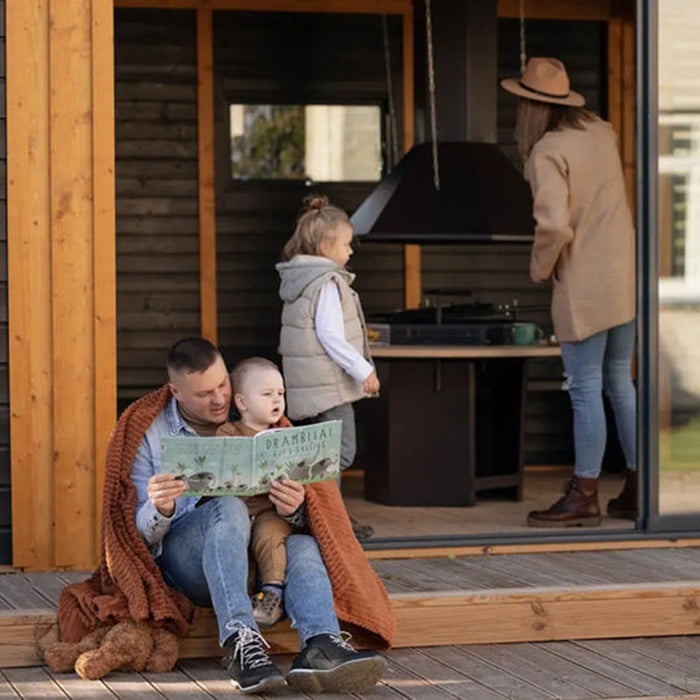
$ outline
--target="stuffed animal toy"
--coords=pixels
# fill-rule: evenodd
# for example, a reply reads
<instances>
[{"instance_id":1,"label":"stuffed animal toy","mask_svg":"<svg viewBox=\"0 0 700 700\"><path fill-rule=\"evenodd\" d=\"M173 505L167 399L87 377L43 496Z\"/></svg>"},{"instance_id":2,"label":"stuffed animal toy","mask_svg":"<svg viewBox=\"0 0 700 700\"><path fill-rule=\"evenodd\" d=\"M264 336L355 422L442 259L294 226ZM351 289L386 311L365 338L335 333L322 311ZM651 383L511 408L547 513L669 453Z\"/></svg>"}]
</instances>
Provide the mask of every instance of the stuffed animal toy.
<instances>
[{"instance_id":1,"label":"stuffed animal toy","mask_svg":"<svg viewBox=\"0 0 700 700\"><path fill-rule=\"evenodd\" d=\"M49 668L56 672L69 672L74 669L82 678L90 680L100 679L113 670L147 671L159 673L170 671L176 663L178 656L178 644L177 637L169 631L141 622L128 621L109 626L100 627L86 636L78 643L57 642L44 649L44 661Z\"/></svg>"}]
</instances>

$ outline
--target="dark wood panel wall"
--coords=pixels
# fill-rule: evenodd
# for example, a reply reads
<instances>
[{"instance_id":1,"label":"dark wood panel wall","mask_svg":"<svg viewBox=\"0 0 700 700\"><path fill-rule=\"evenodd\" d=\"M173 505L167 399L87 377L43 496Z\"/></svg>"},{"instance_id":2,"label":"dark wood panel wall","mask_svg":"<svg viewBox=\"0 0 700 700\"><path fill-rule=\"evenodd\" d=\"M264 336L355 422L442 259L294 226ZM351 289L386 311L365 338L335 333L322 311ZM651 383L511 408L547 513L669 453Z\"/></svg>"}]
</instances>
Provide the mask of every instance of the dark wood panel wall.
<instances>
[{"instance_id":1,"label":"dark wood panel wall","mask_svg":"<svg viewBox=\"0 0 700 700\"><path fill-rule=\"evenodd\" d=\"M119 9L115 13L117 297L118 395L121 406L164 382L164 357L170 344L183 336L199 334L200 324L198 254L196 16L192 10Z\"/></svg>"},{"instance_id":2,"label":"dark wood panel wall","mask_svg":"<svg viewBox=\"0 0 700 700\"><path fill-rule=\"evenodd\" d=\"M9 564L12 560L11 525L10 468L8 370L7 264L7 229L6 146L6 99L5 80L6 74L5 51L5 0L0 0L0 564Z\"/></svg>"},{"instance_id":3,"label":"dark wood panel wall","mask_svg":"<svg viewBox=\"0 0 700 700\"><path fill-rule=\"evenodd\" d=\"M302 182L243 182L230 180L228 105L236 102L265 104L292 103L380 104L386 110L388 95L381 18L377 15L220 12L214 14L214 45L216 124L219 343L231 361L253 353L276 358L281 306L278 296L278 278L274 266L284 243L291 234L305 193L322 190L334 203L352 212L372 189L370 184L307 185ZM356 285L367 311L403 306L403 251L401 246L366 246L359 248L351 264L358 277ZM398 111L401 105L401 18L387 17L393 95ZM401 112L395 128L401 133Z\"/></svg>"}]
</instances>

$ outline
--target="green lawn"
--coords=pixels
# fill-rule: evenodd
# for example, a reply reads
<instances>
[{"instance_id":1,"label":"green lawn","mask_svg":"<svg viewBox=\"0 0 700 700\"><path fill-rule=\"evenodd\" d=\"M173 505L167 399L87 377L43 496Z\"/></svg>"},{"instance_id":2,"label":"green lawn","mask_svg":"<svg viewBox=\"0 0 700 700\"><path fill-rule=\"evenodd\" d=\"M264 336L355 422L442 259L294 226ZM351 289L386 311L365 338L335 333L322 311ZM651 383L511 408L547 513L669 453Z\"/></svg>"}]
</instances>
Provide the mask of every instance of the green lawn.
<instances>
[{"instance_id":1,"label":"green lawn","mask_svg":"<svg viewBox=\"0 0 700 700\"><path fill-rule=\"evenodd\" d=\"M660 432L659 440L660 454L660 469L666 471L689 471L700 470L700 415L678 428L665 429Z\"/></svg>"}]
</instances>

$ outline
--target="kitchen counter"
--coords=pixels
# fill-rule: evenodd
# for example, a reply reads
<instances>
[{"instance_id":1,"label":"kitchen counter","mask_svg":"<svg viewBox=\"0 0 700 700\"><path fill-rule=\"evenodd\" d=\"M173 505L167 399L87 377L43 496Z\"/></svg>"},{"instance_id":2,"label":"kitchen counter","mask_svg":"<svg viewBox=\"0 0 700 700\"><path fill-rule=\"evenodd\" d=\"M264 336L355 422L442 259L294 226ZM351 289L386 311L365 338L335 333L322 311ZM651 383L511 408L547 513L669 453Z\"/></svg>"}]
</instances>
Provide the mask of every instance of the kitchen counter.
<instances>
[{"instance_id":1,"label":"kitchen counter","mask_svg":"<svg viewBox=\"0 0 700 700\"><path fill-rule=\"evenodd\" d=\"M465 346L443 345L391 345L369 344L373 358L448 358L520 358L561 356L561 351L559 345L503 345Z\"/></svg>"},{"instance_id":2,"label":"kitchen counter","mask_svg":"<svg viewBox=\"0 0 700 700\"><path fill-rule=\"evenodd\" d=\"M523 450L526 385L526 363L530 359L560 356L560 347L545 345L461 346L443 345L439 346L373 345L371 349L381 384L380 397L358 402L356 408L364 436L364 452L360 457L365 468L364 489L365 499L389 505L422 506L475 506L477 492L497 490L503 495L520 500L522 496Z\"/></svg>"}]
</instances>

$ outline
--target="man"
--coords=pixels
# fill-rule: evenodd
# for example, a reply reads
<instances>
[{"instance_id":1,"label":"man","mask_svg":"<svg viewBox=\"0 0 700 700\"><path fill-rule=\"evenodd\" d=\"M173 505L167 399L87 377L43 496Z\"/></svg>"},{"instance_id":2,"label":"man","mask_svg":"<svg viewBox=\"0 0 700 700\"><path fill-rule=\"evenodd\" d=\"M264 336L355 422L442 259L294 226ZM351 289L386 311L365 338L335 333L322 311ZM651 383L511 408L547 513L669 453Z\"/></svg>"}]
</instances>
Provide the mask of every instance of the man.
<instances>
[{"instance_id":1,"label":"man","mask_svg":"<svg viewBox=\"0 0 700 700\"><path fill-rule=\"evenodd\" d=\"M168 352L167 367L172 398L146 430L131 466L130 475L138 494L135 526L161 570L165 582L199 605L214 607L225 662L234 685L245 693L269 691L286 683L303 692L333 691L360 692L375 684L387 666L383 658L374 652L357 652L341 637L329 576L314 537L294 533L287 538L286 609L294 628L300 633L301 649L285 679L271 661L254 619L247 588L250 523L245 502L229 495L208 499L182 495L186 485L173 475L159 473L163 436L211 436L228 418L231 401L231 388L227 368L217 348L203 338L192 338L177 342ZM279 515L297 529L306 524L304 486L287 479L272 485L269 496Z\"/></svg>"}]
</instances>

